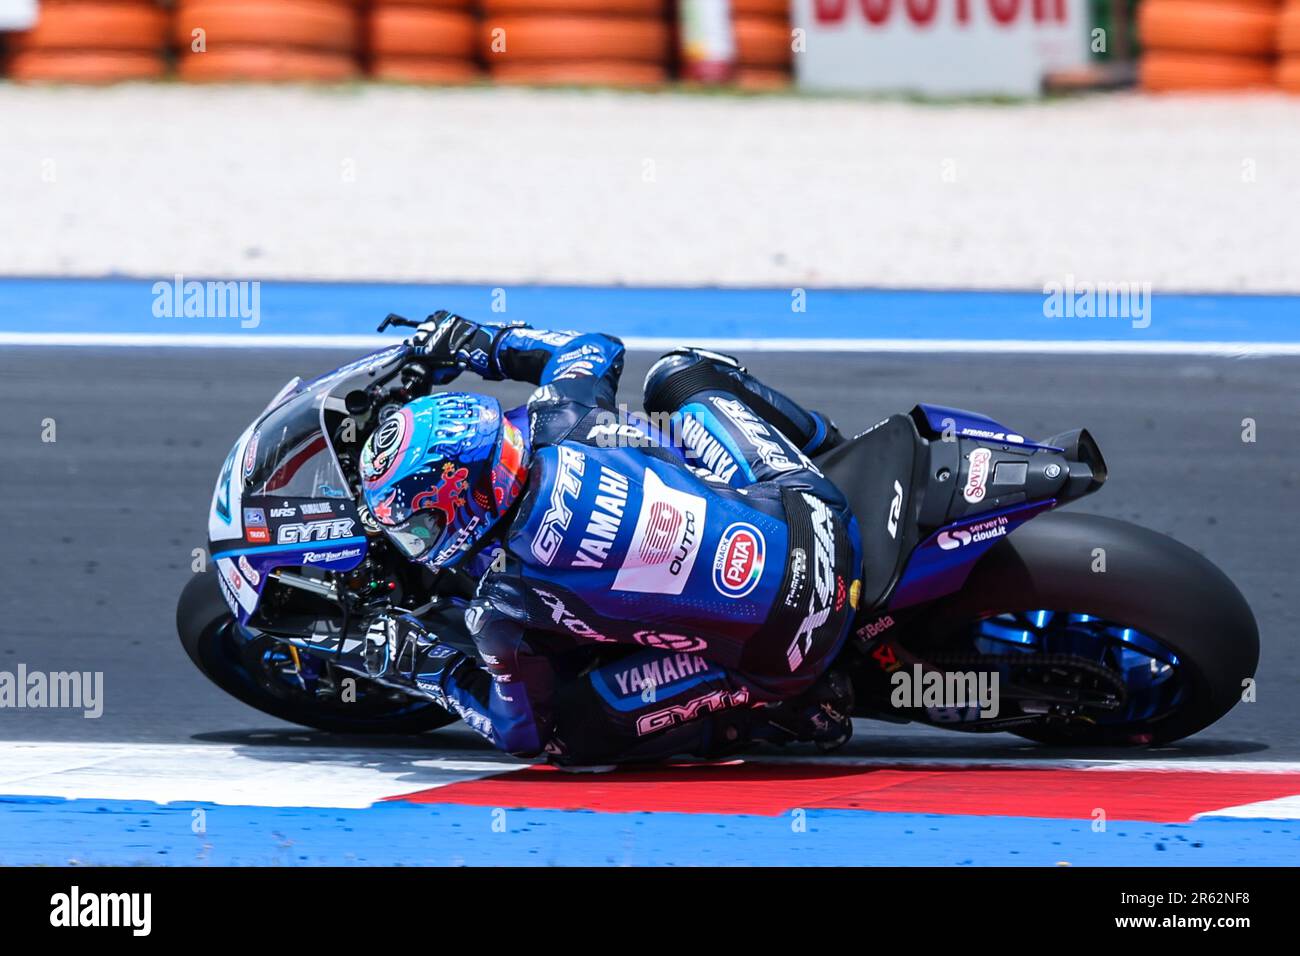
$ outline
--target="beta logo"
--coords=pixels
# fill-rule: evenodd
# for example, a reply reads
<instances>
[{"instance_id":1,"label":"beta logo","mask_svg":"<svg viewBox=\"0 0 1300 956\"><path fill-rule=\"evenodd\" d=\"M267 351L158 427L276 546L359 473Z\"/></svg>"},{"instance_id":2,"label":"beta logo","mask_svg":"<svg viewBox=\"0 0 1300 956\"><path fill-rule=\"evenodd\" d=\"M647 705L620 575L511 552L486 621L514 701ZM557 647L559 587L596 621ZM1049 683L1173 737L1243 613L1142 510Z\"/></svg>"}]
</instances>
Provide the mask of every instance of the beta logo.
<instances>
[{"instance_id":1,"label":"beta logo","mask_svg":"<svg viewBox=\"0 0 1300 956\"><path fill-rule=\"evenodd\" d=\"M765 552L765 541L759 529L747 523L739 522L732 524L723 532L714 558L712 579L716 590L725 597L736 599L746 596L753 591L762 575Z\"/></svg>"}]
</instances>

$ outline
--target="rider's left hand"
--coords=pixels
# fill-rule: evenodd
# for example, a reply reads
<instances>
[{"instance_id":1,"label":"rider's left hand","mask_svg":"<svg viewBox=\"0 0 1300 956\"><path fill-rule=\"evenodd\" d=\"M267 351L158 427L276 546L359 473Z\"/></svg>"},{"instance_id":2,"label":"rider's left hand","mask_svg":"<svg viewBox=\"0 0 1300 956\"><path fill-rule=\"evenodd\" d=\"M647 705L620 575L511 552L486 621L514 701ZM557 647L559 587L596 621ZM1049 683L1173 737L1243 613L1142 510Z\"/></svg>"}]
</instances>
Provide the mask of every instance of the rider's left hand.
<instances>
[{"instance_id":1,"label":"rider's left hand","mask_svg":"<svg viewBox=\"0 0 1300 956\"><path fill-rule=\"evenodd\" d=\"M478 324L444 310L439 310L422 323L409 341L415 356L433 373L436 384L444 384L453 380L468 363L468 348L481 330Z\"/></svg>"}]
</instances>

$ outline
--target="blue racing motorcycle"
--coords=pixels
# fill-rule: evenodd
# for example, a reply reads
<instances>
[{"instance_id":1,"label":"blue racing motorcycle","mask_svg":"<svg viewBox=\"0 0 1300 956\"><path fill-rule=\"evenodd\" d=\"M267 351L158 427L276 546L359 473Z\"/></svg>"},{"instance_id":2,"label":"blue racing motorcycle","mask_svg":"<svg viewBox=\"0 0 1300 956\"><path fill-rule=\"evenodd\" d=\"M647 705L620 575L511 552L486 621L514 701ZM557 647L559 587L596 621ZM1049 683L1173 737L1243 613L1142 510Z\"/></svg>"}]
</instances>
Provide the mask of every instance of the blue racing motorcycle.
<instances>
[{"instance_id":1,"label":"blue racing motorcycle","mask_svg":"<svg viewBox=\"0 0 1300 956\"><path fill-rule=\"evenodd\" d=\"M1108 469L1097 444L1085 429L1035 442L978 413L924 404L871 427L818 459L818 467L845 492L860 527L865 558L853 632L836 663L854 682L855 716L931 724L968 732L1006 731L1051 744L1131 745L1169 742L1209 727L1242 698L1258 662L1258 632L1251 610L1233 583L1208 560L1170 538L1119 520L1056 510L1103 487ZM289 382L235 443L219 475L209 511L209 572L195 576L180 596L176 619L181 642L195 665L225 692L274 717L328 731L410 733L434 729L456 719L418 691L379 684L352 665L375 617L396 608L421 616L448 643L474 654L462 614L475 582L456 570L431 571L407 560L388 544L359 494L358 462L364 441L391 410L431 391L431 375L399 344L346 365L312 382ZM590 649L594 664L635 649L601 644ZM978 677L998 689L995 709L974 692Z\"/></svg>"}]
</instances>

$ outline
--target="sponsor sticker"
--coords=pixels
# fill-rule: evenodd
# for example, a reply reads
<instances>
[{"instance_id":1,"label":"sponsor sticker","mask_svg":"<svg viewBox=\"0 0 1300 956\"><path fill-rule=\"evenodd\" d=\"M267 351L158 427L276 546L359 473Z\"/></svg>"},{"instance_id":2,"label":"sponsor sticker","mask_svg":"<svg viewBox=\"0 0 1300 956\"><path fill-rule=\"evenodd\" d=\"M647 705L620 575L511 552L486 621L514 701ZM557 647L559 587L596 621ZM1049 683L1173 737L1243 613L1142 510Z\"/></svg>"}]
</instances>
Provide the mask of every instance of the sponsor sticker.
<instances>
[{"instance_id":1,"label":"sponsor sticker","mask_svg":"<svg viewBox=\"0 0 1300 956\"><path fill-rule=\"evenodd\" d=\"M629 486L628 478L602 464L598 481L598 489L585 530L571 563L572 567L603 568L608 559L623 521Z\"/></svg>"},{"instance_id":2,"label":"sponsor sticker","mask_svg":"<svg viewBox=\"0 0 1300 956\"><path fill-rule=\"evenodd\" d=\"M244 508L243 513L243 518L245 529L245 538L249 543L260 544L270 543L271 538L265 511L260 508Z\"/></svg>"},{"instance_id":3,"label":"sponsor sticker","mask_svg":"<svg viewBox=\"0 0 1300 956\"><path fill-rule=\"evenodd\" d=\"M249 478L252 474L256 465L258 448L259 444L260 432L254 432L246 448L243 463L243 469L242 473L245 480Z\"/></svg>"},{"instance_id":4,"label":"sponsor sticker","mask_svg":"<svg viewBox=\"0 0 1300 956\"><path fill-rule=\"evenodd\" d=\"M696 636L666 633L650 630L639 630L633 633L633 638L637 643L647 647L669 651L680 652L699 652L707 649L707 640Z\"/></svg>"},{"instance_id":5,"label":"sponsor sticker","mask_svg":"<svg viewBox=\"0 0 1300 956\"><path fill-rule=\"evenodd\" d=\"M798 607L803 595L808 576L808 559L807 552L802 548L796 547L790 551L790 584L784 600L785 605L790 608Z\"/></svg>"},{"instance_id":6,"label":"sponsor sticker","mask_svg":"<svg viewBox=\"0 0 1300 956\"><path fill-rule=\"evenodd\" d=\"M762 575L765 555L765 540L760 530L751 524L736 521L725 529L718 544L713 563L713 583L716 590L725 597L739 599L751 593L757 585Z\"/></svg>"},{"instance_id":7,"label":"sponsor sticker","mask_svg":"<svg viewBox=\"0 0 1300 956\"><path fill-rule=\"evenodd\" d=\"M999 516L998 518L956 529L941 531L935 540L942 550L954 550L970 544L1007 535L1009 523L1007 517Z\"/></svg>"},{"instance_id":8,"label":"sponsor sticker","mask_svg":"<svg viewBox=\"0 0 1300 956\"><path fill-rule=\"evenodd\" d=\"M806 614L787 650L787 660L791 674L797 671L812 648L816 631L830 618L837 593L837 584L843 581L835 572L835 530L833 517L828 507L819 499L806 493L801 493L801 497L810 510L814 535L814 548L812 576L813 587Z\"/></svg>"},{"instance_id":9,"label":"sponsor sticker","mask_svg":"<svg viewBox=\"0 0 1300 956\"><path fill-rule=\"evenodd\" d=\"M351 519L342 519L283 524L278 528L277 539L278 544L301 544L341 539L351 537L356 523Z\"/></svg>"},{"instance_id":10,"label":"sponsor sticker","mask_svg":"<svg viewBox=\"0 0 1300 956\"><path fill-rule=\"evenodd\" d=\"M643 736L694 720L703 715L746 705L749 700L749 688L742 687L735 690L717 690L688 701L683 704L675 704L663 709L639 717L637 721L637 735Z\"/></svg>"},{"instance_id":11,"label":"sponsor sticker","mask_svg":"<svg viewBox=\"0 0 1300 956\"><path fill-rule=\"evenodd\" d=\"M582 489L586 460L582 453L564 446L559 446L556 472L550 491L549 506L542 519L531 543L531 550L535 558L543 564L549 566L558 552L573 516L572 503L578 499Z\"/></svg>"},{"instance_id":12,"label":"sponsor sticker","mask_svg":"<svg viewBox=\"0 0 1300 956\"><path fill-rule=\"evenodd\" d=\"M614 590L677 595L681 594L696 561L705 524L706 502L704 498L668 487L652 470L646 470L642 503L632 539L612 586Z\"/></svg>"},{"instance_id":13,"label":"sponsor sticker","mask_svg":"<svg viewBox=\"0 0 1300 956\"><path fill-rule=\"evenodd\" d=\"M245 556L241 555L238 560L238 568L245 578L255 587L259 585L261 580L260 574L254 569Z\"/></svg>"},{"instance_id":14,"label":"sponsor sticker","mask_svg":"<svg viewBox=\"0 0 1300 956\"><path fill-rule=\"evenodd\" d=\"M986 488L989 477L992 454L988 448L978 448L970 453L968 479L963 491L963 496L968 503L978 503L983 501L986 495Z\"/></svg>"},{"instance_id":15,"label":"sponsor sticker","mask_svg":"<svg viewBox=\"0 0 1300 956\"><path fill-rule=\"evenodd\" d=\"M303 553L302 560L304 564L323 564L358 558L362 553L360 548L348 548L334 551L309 551Z\"/></svg>"},{"instance_id":16,"label":"sponsor sticker","mask_svg":"<svg viewBox=\"0 0 1300 956\"><path fill-rule=\"evenodd\" d=\"M581 637L600 642L610 642L614 640L600 632L570 611L562 599L551 592L540 589L534 589L534 593L551 611L553 623L560 625L572 633Z\"/></svg>"},{"instance_id":17,"label":"sponsor sticker","mask_svg":"<svg viewBox=\"0 0 1300 956\"><path fill-rule=\"evenodd\" d=\"M904 491L900 482L896 479L893 483L894 492L887 519L887 530L891 538L896 539L901 515L904 497Z\"/></svg>"}]
</instances>

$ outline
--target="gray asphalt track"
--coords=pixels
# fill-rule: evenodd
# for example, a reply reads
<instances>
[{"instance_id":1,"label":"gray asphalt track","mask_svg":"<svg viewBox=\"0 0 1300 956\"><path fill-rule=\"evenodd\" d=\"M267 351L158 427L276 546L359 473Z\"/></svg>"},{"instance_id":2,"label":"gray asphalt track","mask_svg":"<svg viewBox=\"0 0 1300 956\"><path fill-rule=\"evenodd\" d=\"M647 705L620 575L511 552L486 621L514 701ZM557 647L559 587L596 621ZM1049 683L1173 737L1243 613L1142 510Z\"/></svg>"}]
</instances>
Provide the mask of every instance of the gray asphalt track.
<instances>
[{"instance_id":1,"label":"gray asphalt track","mask_svg":"<svg viewBox=\"0 0 1300 956\"><path fill-rule=\"evenodd\" d=\"M233 440L285 380L334 368L349 356L336 351L14 348L0 350L0 519L5 545L0 556L0 669L104 671L106 708L100 720L61 711L0 709L0 739L181 742L198 739L356 745L291 728L222 695L192 667L174 637L175 598L190 575L191 550L204 544L207 507L217 472ZM924 400L980 410L1033 437L1084 425L1095 433L1111 465L1111 480L1100 494L1075 507L1128 519L1172 535L1217 562L1243 591L1258 616L1263 644L1257 703L1240 705L1219 725L1154 757L1189 756L1250 760L1300 758L1300 639L1296 606L1297 494L1300 489L1300 359L802 354L744 356L754 372L806 403L831 413L847 433ZM1004 734L978 738L860 721L850 753L895 756L1028 756L1051 753ZM420 746L468 751L484 746L462 728L420 738ZM637 406L641 379L653 355L630 355L622 398ZM527 393L523 385L486 385L482 389L516 402ZM1242 442L1244 418L1256 420L1257 442ZM56 442L41 441L45 420L56 423ZM367 746L411 746L406 740L369 740Z\"/></svg>"}]
</instances>

